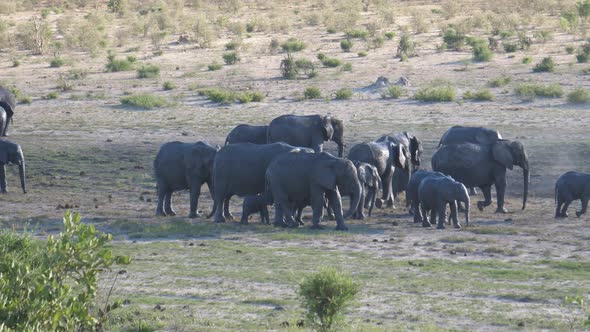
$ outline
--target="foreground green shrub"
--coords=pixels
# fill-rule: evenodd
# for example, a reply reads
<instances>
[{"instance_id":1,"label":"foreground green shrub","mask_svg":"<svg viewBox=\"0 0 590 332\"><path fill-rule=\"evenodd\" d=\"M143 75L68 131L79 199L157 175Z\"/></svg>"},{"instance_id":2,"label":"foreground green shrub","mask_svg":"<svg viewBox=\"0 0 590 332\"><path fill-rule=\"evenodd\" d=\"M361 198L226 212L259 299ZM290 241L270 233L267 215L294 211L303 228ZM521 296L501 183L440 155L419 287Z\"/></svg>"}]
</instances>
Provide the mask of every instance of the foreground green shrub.
<instances>
[{"instance_id":1,"label":"foreground green shrub","mask_svg":"<svg viewBox=\"0 0 590 332\"><path fill-rule=\"evenodd\" d=\"M491 91L484 89L485 90L480 90L474 93L470 91L465 92L463 95L463 99L465 100L486 101L490 101L494 100L494 96Z\"/></svg>"},{"instance_id":2,"label":"foreground green shrub","mask_svg":"<svg viewBox=\"0 0 590 332\"><path fill-rule=\"evenodd\" d=\"M345 88L343 88L336 91L335 95L335 99L338 100L348 100L352 98L353 93L351 89Z\"/></svg>"},{"instance_id":3,"label":"foreground green shrub","mask_svg":"<svg viewBox=\"0 0 590 332\"><path fill-rule=\"evenodd\" d=\"M388 32L387 32L384 34L385 36L388 40L392 40L395 36L395 32L390 32L392 31Z\"/></svg>"},{"instance_id":4,"label":"foreground green shrub","mask_svg":"<svg viewBox=\"0 0 590 332\"><path fill-rule=\"evenodd\" d=\"M170 81L167 81L163 83L163 89L169 91L167 90L171 90L176 89L176 85L175 83Z\"/></svg>"},{"instance_id":5,"label":"foreground green shrub","mask_svg":"<svg viewBox=\"0 0 590 332\"><path fill-rule=\"evenodd\" d=\"M583 45L576 56L577 62L580 63L585 63L589 61L590 61L590 41L589 41Z\"/></svg>"},{"instance_id":6,"label":"foreground green shrub","mask_svg":"<svg viewBox=\"0 0 590 332\"><path fill-rule=\"evenodd\" d=\"M107 304L99 310L95 300L98 278L100 274L111 270L113 264L129 264L129 256L115 256L106 244L112 240L112 235L97 232L93 226L81 223L80 215L67 211L63 220L64 230L56 237L49 235L46 242L36 240L29 234L19 234L5 230L0 233L0 309L0 329L19 331L76 331L99 330L106 320L106 314L121 305L120 301Z\"/></svg>"},{"instance_id":7,"label":"foreground green shrub","mask_svg":"<svg viewBox=\"0 0 590 332\"><path fill-rule=\"evenodd\" d=\"M395 85L389 87L385 89L381 92L381 98L386 99L397 99L401 97L403 93L403 88L400 86Z\"/></svg>"},{"instance_id":8,"label":"foreground green shrub","mask_svg":"<svg viewBox=\"0 0 590 332\"><path fill-rule=\"evenodd\" d=\"M554 60L550 57L545 57L545 58L533 68L533 72L537 73L538 72L553 72L555 67Z\"/></svg>"},{"instance_id":9,"label":"foreground green shrub","mask_svg":"<svg viewBox=\"0 0 590 332\"><path fill-rule=\"evenodd\" d=\"M339 272L332 268L325 268L316 273L307 276L300 282L298 294L301 298L303 307L307 310L307 317L310 322L318 327L319 331L326 331L332 328L343 316L344 310L359 291L359 284L350 277Z\"/></svg>"},{"instance_id":10,"label":"foreground green shrub","mask_svg":"<svg viewBox=\"0 0 590 332\"><path fill-rule=\"evenodd\" d=\"M590 103L590 91L580 88L578 88L568 94L567 97L568 102L576 104L581 104Z\"/></svg>"},{"instance_id":11,"label":"foreground green shrub","mask_svg":"<svg viewBox=\"0 0 590 332\"><path fill-rule=\"evenodd\" d=\"M537 97L557 98L562 97L564 93L562 87L558 84L552 84L548 85L529 83L524 83L517 86L515 90L516 95L520 97L525 101L530 101Z\"/></svg>"},{"instance_id":12,"label":"foreground green shrub","mask_svg":"<svg viewBox=\"0 0 590 332\"><path fill-rule=\"evenodd\" d=\"M158 77L160 73L160 69L159 67L155 65L147 64L148 65L143 65L139 68L137 70L137 77L140 78L153 78Z\"/></svg>"},{"instance_id":13,"label":"foreground green shrub","mask_svg":"<svg viewBox=\"0 0 590 332\"><path fill-rule=\"evenodd\" d=\"M415 45L410 36L408 33L404 33L401 37L400 42L397 49L396 56L396 57L400 58L401 61L405 61L406 59L415 55Z\"/></svg>"},{"instance_id":14,"label":"foreground green shrub","mask_svg":"<svg viewBox=\"0 0 590 332\"><path fill-rule=\"evenodd\" d=\"M312 86L313 87L309 87L304 90L304 98L307 99L318 99L322 97L320 89L318 87Z\"/></svg>"},{"instance_id":15,"label":"foreground green shrub","mask_svg":"<svg viewBox=\"0 0 590 332\"><path fill-rule=\"evenodd\" d=\"M120 99L122 104L129 105L146 109L152 109L160 107L168 106L169 104L167 100L163 97L157 96L150 94L136 94L134 95L126 96Z\"/></svg>"},{"instance_id":16,"label":"foreground green shrub","mask_svg":"<svg viewBox=\"0 0 590 332\"><path fill-rule=\"evenodd\" d=\"M425 102L446 102L455 100L456 94L455 88L449 85L441 85L439 86L433 86L419 89L414 95L414 99Z\"/></svg>"},{"instance_id":17,"label":"foreground green shrub","mask_svg":"<svg viewBox=\"0 0 590 332\"><path fill-rule=\"evenodd\" d=\"M486 62L490 61L493 57L493 52L490 50L488 45L484 43L476 43L473 47L473 60L477 62Z\"/></svg>"},{"instance_id":18,"label":"foreground green shrub","mask_svg":"<svg viewBox=\"0 0 590 332\"><path fill-rule=\"evenodd\" d=\"M464 44L465 40L465 35L452 26L448 26L445 30L443 34L443 42L447 49L454 50L461 50Z\"/></svg>"},{"instance_id":19,"label":"foreground green shrub","mask_svg":"<svg viewBox=\"0 0 590 332\"><path fill-rule=\"evenodd\" d=\"M369 34L367 30L353 29L351 30L349 30L345 33L347 38L350 39L356 38L359 39L365 39L367 38Z\"/></svg>"}]
</instances>

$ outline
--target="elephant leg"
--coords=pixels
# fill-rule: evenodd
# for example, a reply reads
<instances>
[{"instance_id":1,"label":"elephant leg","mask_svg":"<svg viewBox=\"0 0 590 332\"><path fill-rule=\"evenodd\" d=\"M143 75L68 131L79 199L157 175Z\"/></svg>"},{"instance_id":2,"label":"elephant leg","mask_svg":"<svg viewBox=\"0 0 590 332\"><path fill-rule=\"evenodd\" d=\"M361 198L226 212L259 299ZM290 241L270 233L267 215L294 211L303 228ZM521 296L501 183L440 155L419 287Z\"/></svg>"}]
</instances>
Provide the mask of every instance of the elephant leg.
<instances>
[{"instance_id":1,"label":"elephant leg","mask_svg":"<svg viewBox=\"0 0 590 332\"><path fill-rule=\"evenodd\" d=\"M589 199L590 198L586 196L582 196L581 201L582 206L580 211L576 211L576 216L579 218L581 215L586 213Z\"/></svg>"},{"instance_id":2,"label":"elephant leg","mask_svg":"<svg viewBox=\"0 0 590 332\"><path fill-rule=\"evenodd\" d=\"M437 212L436 206L429 210L430 212L430 222L432 225L437 224Z\"/></svg>"},{"instance_id":3,"label":"elephant leg","mask_svg":"<svg viewBox=\"0 0 590 332\"><path fill-rule=\"evenodd\" d=\"M413 217L414 224L415 223L423 222L422 221L422 214L420 210L420 207L419 202L412 202L412 208L414 212Z\"/></svg>"},{"instance_id":4,"label":"elephant leg","mask_svg":"<svg viewBox=\"0 0 590 332\"><path fill-rule=\"evenodd\" d=\"M423 204L420 204L420 210L422 217L422 226L425 227L430 227L432 226L430 221L428 215L430 211L429 210L425 208Z\"/></svg>"},{"instance_id":5,"label":"elephant leg","mask_svg":"<svg viewBox=\"0 0 590 332\"><path fill-rule=\"evenodd\" d=\"M275 200L275 205L274 203L275 209L275 217L274 226L279 227L286 227L286 225L284 221L284 215L282 205Z\"/></svg>"},{"instance_id":6,"label":"elephant leg","mask_svg":"<svg viewBox=\"0 0 590 332\"><path fill-rule=\"evenodd\" d=\"M266 205L264 205L261 210L261 218L262 222L268 225L269 224L270 224L268 208Z\"/></svg>"},{"instance_id":7,"label":"elephant leg","mask_svg":"<svg viewBox=\"0 0 590 332\"><path fill-rule=\"evenodd\" d=\"M387 194L385 198L387 205L387 207L396 209L395 208L394 204L393 187L392 183L393 181L393 170L391 170L389 175L388 175L386 179L387 185L388 186L383 188L387 188Z\"/></svg>"},{"instance_id":8,"label":"elephant leg","mask_svg":"<svg viewBox=\"0 0 590 332\"><path fill-rule=\"evenodd\" d=\"M164 210L168 216L175 216L176 214L171 205L171 199L173 191L172 190L168 190L165 195L164 204Z\"/></svg>"},{"instance_id":9,"label":"elephant leg","mask_svg":"<svg viewBox=\"0 0 590 332\"><path fill-rule=\"evenodd\" d=\"M200 184L193 184L190 191L190 212L188 217L191 218L196 218L201 216L197 209L201 186Z\"/></svg>"},{"instance_id":10,"label":"elephant leg","mask_svg":"<svg viewBox=\"0 0 590 332\"><path fill-rule=\"evenodd\" d=\"M500 175L502 176L497 176L495 182L495 186L497 194L497 208L496 213L505 213L509 212L504 208L504 199L507 181L505 175Z\"/></svg>"},{"instance_id":11,"label":"elephant leg","mask_svg":"<svg viewBox=\"0 0 590 332\"><path fill-rule=\"evenodd\" d=\"M223 206L224 209L223 210L224 216L226 220L232 221L234 220L234 216L231 214L229 210L230 200L233 195L230 195L225 198Z\"/></svg>"},{"instance_id":12,"label":"elephant leg","mask_svg":"<svg viewBox=\"0 0 590 332\"><path fill-rule=\"evenodd\" d=\"M365 219L364 210L364 208L362 204L359 204L357 208L357 209L353 215L353 218L356 219L362 220ZM367 196L366 192L366 188L363 188L361 191L361 197L359 202L363 202L366 200Z\"/></svg>"},{"instance_id":13,"label":"elephant leg","mask_svg":"<svg viewBox=\"0 0 590 332\"><path fill-rule=\"evenodd\" d=\"M335 214L336 220L337 225L336 230L348 230L348 227L345 225L343 216L341 198L339 191L336 189L337 190L332 190L328 192L328 199L333 208Z\"/></svg>"},{"instance_id":14,"label":"elephant leg","mask_svg":"<svg viewBox=\"0 0 590 332\"><path fill-rule=\"evenodd\" d=\"M433 213L435 210L438 215L438 220L437 229L443 229L445 228L446 218L446 202L439 202L436 207L436 209L433 209Z\"/></svg>"},{"instance_id":15,"label":"elephant leg","mask_svg":"<svg viewBox=\"0 0 590 332\"><path fill-rule=\"evenodd\" d=\"M561 198L557 198L555 214L555 218L559 218L563 217L561 211L564 204L563 200Z\"/></svg>"},{"instance_id":16,"label":"elephant leg","mask_svg":"<svg viewBox=\"0 0 590 332\"><path fill-rule=\"evenodd\" d=\"M320 229L324 228L319 225L319 224L322 219L325 201L324 198L324 192L319 188L312 188L311 198L312 216L312 229Z\"/></svg>"},{"instance_id":17,"label":"elephant leg","mask_svg":"<svg viewBox=\"0 0 590 332\"><path fill-rule=\"evenodd\" d=\"M6 179L5 165L4 164L0 164L0 193L5 193L7 192L6 188L7 184Z\"/></svg>"},{"instance_id":18,"label":"elephant leg","mask_svg":"<svg viewBox=\"0 0 590 332\"><path fill-rule=\"evenodd\" d=\"M376 189L372 188L370 190L369 188L368 198L370 202L370 204L368 208L368 216L371 217L372 215L372 211L375 204Z\"/></svg>"},{"instance_id":19,"label":"elephant leg","mask_svg":"<svg viewBox=\"0 0 590 332\"><path fill-rule=\"evenodd\" d=\"M571 205L572 200L566 200L563 205L563 207L561 211L561 217L568 217L567 208L568 210L570 203Z\"/></svg>"},{"instance_id":20,"label":"elephant leg","mask_svg":"<svg viewBox=\"0 0 590 332\"><path fill-rule=\"evenodd\" d=\"M297 206L295 209L296 213L295 220L299 225L303 225L304 224L302 220L302 214L304 207L302 206Z\"/></svg>"},{"instance_id":21,"label":"elephant leg","mask_svg":"<svg viewBox=\"0 0 590 332\"><path fill-rule=\"evenodd\" d=\"M483 185L485 186L480 186L480 190L481 189L484 196L484 201L479 201L477 202L477 206L480 211L483 211L483 209L491 204L491 185Z\"/></svg>"},{"instance_id":22,"label":"elephant leg","mask_svg":"<svg viewBox=\"0 0 590 332\"><path fill-rule=\"evenodd\" d=\"M458 229L462 227L461 226L458 220L457 207L457 201L451 201L453 202L449 202L450 210L450 215L449 219L452 220L453 226Z\"/></svg>"},{"instance_id":23,"label":"elephant leg","mask_svg":"<svg viewBox=\"0 0 590 332\"><path fill-rule=\"evenodd\" d=\"M469 190L469 195L473 196L477 195L477 191L475 187L470 187Z\"/></svg>"}]
</instances>

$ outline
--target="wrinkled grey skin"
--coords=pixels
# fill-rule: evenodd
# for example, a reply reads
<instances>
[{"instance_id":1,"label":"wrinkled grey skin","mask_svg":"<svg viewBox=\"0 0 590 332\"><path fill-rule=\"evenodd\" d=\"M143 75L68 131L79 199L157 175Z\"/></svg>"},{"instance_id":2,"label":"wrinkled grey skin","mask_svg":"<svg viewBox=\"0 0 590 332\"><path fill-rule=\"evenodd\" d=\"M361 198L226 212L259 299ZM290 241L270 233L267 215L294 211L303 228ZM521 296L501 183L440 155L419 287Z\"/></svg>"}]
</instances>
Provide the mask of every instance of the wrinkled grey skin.
<instances>
[{"instance_id":1,"label":"wrinkled grey skin","mask_svg":"<svg viewBox=\"0 0 590 332\"><path fill-rule=\"evenodd\" d=\"M23 153L21 148L18 144L5 140L0 140L0 193L7 193L6 185L7 187L6 179L5 164L17 164L19 167L19 174L22 191L26 194L25 175L25 161Z\"/></svg>"},{"instance_id":2,"label":"wrinkled grey skin","mask_svg":"<svg viewBox=\"0 0 590 332\"><path fill-rule=\"evenodd\" d=\"M358 178L362 188L360 204L359 204L357 209L353 215L353 218L358 219L365 219L364 208L368 208L368 215L370 218L377 197L377 193L380 189L381 181L377 168L369 164L357 161L353 161L353 163L357 169Z\"/></svg>"},{"instance_id":3,"label":"wrinkled grey skin","mask_svg":"<svg viewBox=\"0 0 590 332\"><path fill-rule=\"evenodd\" d=\"M224 145L240 143L266 144L267 138L267 130L268 126L257 126L245 124L241 124L237 126L228 134Z\"/></svg>"},{"instance_id":4,"label":"wrinkled grey skin","mask_svg":"<svg viewBox=\"0 0 590 332\"><path fill-rule=\"evenodd\" d=\"M482 144L492 144L502 138L501 134L496 130L480 127L453 126L444 133L439 142L439 146L443 145L467 143Z\"/></svg>"},{"instance_id":5,"label":"wrinkled grey skin","mask_svg":"<svg viewBox=\"0 0 590 332\"><path fill-rule=\"evenodd\" d=\"M587 211L588 202L590 198L590 174L570 171L560 176L555 185L555 197L556 207L555 218L563 218L568 217L567 210L573 200L580 199L582 206L580 211L576 211L576 216L579 217Z\"/></svg>"},{"instance_id":6,"label":"wrinkled grey skin","mask_svg":"<svg viewBox=\"0 0 590 332\"><path fill-rule=\"evenodd\" d=\"M16 102L14 94L8 90L0 86L0 136L7 136L8 124L12 122L12 118L16 107Z\"/></svg>"},{"instance_id":7,"label":"wrinkled grey skin","mask_svg":"<svg viewBox=\"0 0 590 332\"><path fill-rule=\"evenodd\" d=\"M272 120L268 127L267 134L267 143L278 142L284 142L293 146L297 146L311 148L317 153L322 152L324 141L334 141L338 146L338 156L342 158L344 146L344 142L343 138L344 130L343 122L329 115L324 116L316 115L303 116L293 115L283 115Z\"/></svg>"},{"instance_id":8,"label":"wrinkled grey skin","mask_svg":"<svg viewBox=\"0 0 590 332\"><path fill-rule=\"evenodd\" d=\"M446 145L440 146L432 157L432 167L434 171L438 171L451 176L456 180L461 182L468 187L480 187L484 195L485 201L478 201L478 206L480 210L491 204L491 186L495 184L497 195L497 213L506 213L504 206L504 199L506 188L506 169L512 170L514 165L520 166L523 170L523 178L524 184L522 209L525 209L528 193L529 171L529 162L524 146L518 141L497 140L494 144L477 144L469 143Z\"/></svg>"},{"instance_id":9,"label":"wrinkled grey skin","mask_svg":"<svg viewBox=\"0 0 590 332\"><path fill-rule=\"evenodd\" d=\"M154 161L154 168L157 185L158 197L156 212L156 216L172 216L176 215L171 206L171 196L174 191L189 189L190 193L190 209L189 218L195 218L201 216L197 209L202 183L207 183L210 192L213 194L212 177L212 169L214 157L219 148L206 142L186 143L175 141L163 144L160 149Z\"/></svg>"},{"instance_id":10,"label":"wrinkled grey skin","mask_svg":"<svg viewBox=\"0 0 590 332\"><path fill-rule=\"evenodd\" d=\"M413 214L414 223L422 222L425 227L430 225L425 223L419 207L419 203L418 190L419 186L423 179L427 177L445 177L444 173L420 170L414 173L413 173L407 187L406 192L406 197L407 203L411 205L410 213Z\"/></svg>"},{"instance_id":11,"label":"wrinkled grey skin","mask_svg":"<svg viewBox=\"0 0 590 332\"><path fill-rule=\"evenodd\" d=\"M216 155L213 168L214 198L214 205L212 213L208 217L208 218L215 214L215 223L225 222L226 219L233 220L233 217L229 211L229 201L233 195L243 196L261 194L265 192L265 173L268 166L272 160L281 154L292 151L301 150L311 154L314 150L295 147L285 143L280 142L271 144L259 145L248 143L229 144L221 148Z\"/></svg>"},{"instance_id":12,"label":"wrinkled grey skin","mask_svg":"<svg viewBox=\"0 0 590 332\"><path fill-rule=\"evenodd\" d=\"M447 176L426 176L421 182L418 188L418 194L420 205L420 209L423 220L423 226L428 227L438 219L437 229L444 229L446 220L446 204L450 205L451 213L450 219L452 220L455 228L462 228L457 219L457 201L465 203L466 208L465 213L466 225L469 225L469 209L470 199L466 187L461 183ZM428 212L430 212L430 222L428 219Z\"/></svg>"},{"instance_id":13,"label":"wrinkled grey skin","mask_svg":"<svg viewBox=\"0 0 590 332\"><path fill-rule=\"evenodd\" d=\"M353 146L348 155L348 159L367 163L376 167L381 180L381 186L383 191L382 200L386 201L388 207L393 207L394 203L394 199L392 191L392 181L395 168L407 169L408 163L408 155L407 151L403 145L399 145L392 142L366 142ZM382 204L381 200L377 200L376 205L379 209Z\"/></svg>"},{"instance_id":14,"label":"wrinkled grey skin","mask_svg":"<svg viewBox=\"0 0 590 332\"><path fill-rule=\"evenodd\" d=\"M409 153L409 161L413 167L406 167L405 169L397 168L394 171L392 182L392 192L394 201L397 198L398 194L406 190L411 174L419 169L421 162L421 155L423 151L422 144L418 138L407 133L406 131L395 135L384 135L378 138L375 142L392 142L404 146Z\"/></svg>"},{"instance_id":15,"label":"wrinkled grey skin","mask_svg":"<svg viewBox=\"0 0 590 332\"><path fill-rule=\"evenodd\" d=\"M267 207L267 199L265 195L261 194L255 195L249 195L244 198L242 206L242 211L241 224L248 224L248 217L252 214L256 213L260 213L260 219L262 223L270 224L268 208Z\"/></svg>"},{"instance_id":16,"label":"wrinkled grey skin","mask_svg":"<svg viewBox=\"0 0 590 332\"><path fill-rule=\"evenodd\" d=\"M298 223L293 218L295 208L311 202L313 213L312 221L314 230L320 228L319 222L322 218L325 201L323 197L327 196L330 205L334 211L337 224L336 230L348 230L343 220L355 212L360 202L362 189L358 177L356 168L350 160L335 157L327 153L308 153L295 152L280 155L271 163L266 173L266 180L275 204L275 225L280 226L297 227ZM351 206L349 211L343 216L340 193L351 196Z\"/></svg>"}]
</instances>

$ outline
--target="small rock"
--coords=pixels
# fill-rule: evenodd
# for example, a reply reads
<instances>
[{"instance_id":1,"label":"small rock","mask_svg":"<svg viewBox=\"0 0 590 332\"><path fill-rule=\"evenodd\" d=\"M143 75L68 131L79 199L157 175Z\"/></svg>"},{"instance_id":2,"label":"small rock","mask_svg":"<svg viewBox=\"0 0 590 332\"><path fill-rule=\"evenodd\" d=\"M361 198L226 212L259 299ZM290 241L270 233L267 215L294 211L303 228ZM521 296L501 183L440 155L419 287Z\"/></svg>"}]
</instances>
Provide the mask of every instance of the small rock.
<instances>
[{"instance_id":1,"label":"small rock","mask_svg":"<svg viewBox=\"0 0 590 332\"><path fill-rule=\"evenodd\" d=\"M189 133L187 132L182 132L181 135L184 136L189 136Z\"/></svg>"},{"instance_id":2,"label":"small rock","mask_svg":"<svg viewBox=\"0 0 590 332\"><path fill-rule=\"evenodd\" d=\"M113 142L113 140L111 139L107 139L106 142Z\"/></svg>"},{"instance_id":3,"label":"small rock","mask_svg":"<svg viewBox=\"0 0 590 332\"><path fill-rule=\"evenodd\" d=\"M79 175L81 176L85 176L86 174L86 172L82 171L80 171Z\"/></svg>"},{"instance_id":4,"label":"small rock","mask_svg":"<svg viewBox=\"0 0 590 332\"><path fill-rule=\"evenodd\" d=\"M511 222L514 220L512 218L508 218L503 221L507 222Z\"/></svg>"},{"instance_id":5,"label":"small rock","mask_svg":"<svg viewBox=\"0 0 590 332\"><path fill-rule=\"evenodd\" d=\"M94 203L98 202L98 199L97 198L93 198L93 202L96 202Z\"/></svg>"},{"instance_id":6,"label":"small rock","mask_svg":"<svg viewBox=\"0 0 590 332\"><path fill-rule=\"evenodd\" d=\"M99 207L99 205L97 203L95 206L95 209L98 209Z\"/></svg>"},{"instance_id":7,"label":"small rock","mask_svg":"<svg viewBox=\"0 0 590 332\"><path fill-rule=\"evenodd\" d=\"M390 238L389 241L394 241L394 238Z\"/></svg>"},{"instance_id":8,"label":"small rock","mask_svg":"<svg viewBox=\"0 0 590 332\"><path fill-rule=\"evenodd\" d=\"M204 243L200 243L199 245L200 247L204 247L207 245Z\"/></svg>"},{"instance_id":9,"label":"small rock","mask_svg":"<svg viewBox=\"0 0 590 332\"><path fill-rule=\"evenodd\" d=\"M143 196L139 196L139 200L142 201L144 201L145 200Z\"/></svg>"},{"instance_id":10,"label":"small rock","mask_svg":"<svg viewBox=\"0 0 590 332\"><path fill-rule=\"evenodd\" d=\"M147 202L152 202L152 199L151 198L147 198L146 201Z\"/></svg>"},{"instance_id":11,"label":"small rock","mask_svg":"<svg viewBox=\"0 0 590 332\"><path fill-rule=\"evenodd\" d=\"M243 253L242 251L238 249L237 251L236 249L236 253L240 254Z\"/></svg>"},{"instance_id":12,"label":"small rock","mask_svg":"<svg viewBox=\"0 0 590 332\"><path fill-rule=\"evenodd\" d=\"M110 194L109 193L108 198L109 202L112 202L112 195Z\"/></svg>"},{"instance_id":13,"label":"small rock","mask_svg":"<svg viewBox=\"0 0 590 332\"><path fill-rule=\"evenodd\" d=\"M400 224L396 221L394 221L390 224L392 224L392 226L397 226Z\"/></svg>"},{"instance_id":14,"label":"small rock","mask_svg":"<svg viewBox=\"0 0 590 332\"><path fill-rule=\"evenodd\" d=\"M523 321L517 323L518 327L525 327L525 322L521 322Z\"/></svg>"},{"instance_id":15,"label":"small rock","mask_svg":"<svg viewBox=\"0 0 590 332\"><path fill-rule=\"evenodd\" d=\"M386 239L382 241L382 243L386 243L389 241Z\"/></svg>"},{"instance_id":16,"label":"small rock","mask_svg":"<svg viewBox=\"0 0 590 332\"><path fill-rule=\"evenodd\" d=\"M125 270L121 270L117 273L120 275L126 274L128 272Z\"/></svg>"},{"instance_id":17,"label":"small rock","mask_svg":"<svg viewBox=\"0 0 590 332\"><path fill-rule=\"evenodd\" d=\"M181 308L184 310L186 310L190 308L188 305L185 305Z\"/></svg>"},{"instance_id":18,"label":"small rock","mask_svg":"<svg viewBox=\"0 0 590 332\"><path fill-rule=\"evenodd\" d=\"M280 326L284 328L285 327L289 327L289 325L290 325L288 321L284 321L280 323Z\"/></svg>"},{"instance_id":19,"label":"small rock","mask_svg":"<svg viewBox=\"0 0 590 332\"><path fill-rule=\"evenodd\" d=\"M464 253L464 257L468 256L467 255L467 253Z\"/></svg>"},{"instance_id":20,"label":"small rock","mask_svg":"<svg viewBox=\"0 0 590 332\"><path fill-rule=\"evenodd\" d=\"M372 242L378 242L378 239L373 239Z\"/></svg>"}]
</instances>

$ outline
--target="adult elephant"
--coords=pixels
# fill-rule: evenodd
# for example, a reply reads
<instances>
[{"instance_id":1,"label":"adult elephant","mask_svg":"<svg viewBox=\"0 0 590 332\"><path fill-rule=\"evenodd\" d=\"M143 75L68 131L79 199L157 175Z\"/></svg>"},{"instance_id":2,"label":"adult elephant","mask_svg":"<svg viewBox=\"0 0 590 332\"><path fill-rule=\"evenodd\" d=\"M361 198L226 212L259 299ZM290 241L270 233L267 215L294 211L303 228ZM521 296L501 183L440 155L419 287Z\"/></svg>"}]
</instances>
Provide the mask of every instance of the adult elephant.
<instances>
[{"instance_id":1,"label":"adult elephant","mask_svg":"<svg viewBox=\"0 0 590 332\"><path fill-rule=\"evenodd\" d=\"M171 196L174 191L189 189L190 193L190 209L189 218L195 218L201 216L197 209L201 188L204 183L207 183L210 193L213 194L212 177L212 170L214 158L219 148L206 142L186 143L175 141L163 144L160 149L154 161L154 168L157 185L158 199L156 211L156 216L172 216L176 215L171 205Z\"/></svg>"},{"instance_id":2,"label":"adult elephant","mask_svg":"<svg viewBox=\"0 0 590 332\"><path fill-rule=\"evenodd\" d=\"M242 143L266 144L267 136L267 130L268 126L257 126L245 124L240 124L230 131L225 141L225 145L231 144Z\"/></svg>"},{"instance_id":3,"label":"adult elephant","mask_svg":"<svg viewBox=\"0 0 590 332\"><path fill-rule=\"evenodd\" d=\"M445 229L446 205L449 204L451 212L450 217L455 228L461 228L457 218L457 202L462 202L466 205L465 214L466 225L469 225L469 211L470 199L466 187L461 183L448 176L427 176L421 182L418 188L418 194L420 205L420 212L422 216L423 226L428 227L438 219L437 229ZM428 219L428 212L431 212L430 222Z\"/></svg>"},{"instance_id":4,"label":"adult elephant","mask_svg":"<svg viewBox=\"0 0 590 332\"><path fill-rule=\"evenodd\" d=\"M323 215L324 197L328 198L329 204L334 212L338 230L348 230L343 220L356 211L361 199L362 188L358 178L357 169L350 160L335 157L327 153L311 153L294 152L278 156L271 164L266 172L266 180L275 204L275 225L282 225L285 221L287 226L297 227L298 223L293 218L295 208L310 202L312 207L313 213L312 221L314 229L320 228L319 223ZM344 216L342 212L341 195L350 195L351 201L350 209Z\"/></svg>"},{"instance_id":5,"label":"adult elephant","mask_svg":"<svg viewBox=\"0 0 590 332\"><path fill-rule=\"evenodd\" d=\"M439 146L443 145L467 143L482 144L494 144L497 140L502 139L501 134L496 130L480 127L457 126L453 126L444 133L439 142Z\"/></svg>"},{"instance_id":6,"label":"adult elephant","mask_svg":"<svg viewBox=\"0 0 590 332\"><path fill-rule=\"evenodd\" d=\"M293 146L305 147L313 149L317 153L322 152L324 141L334 141L338 146L338 157L342 157L344 146L343 136L344 132L344 127L342 121L329 115L324 116L318 115L301 116L295 115L283 115L272 120L268 127L267 134L267 143L280 142L284 142Z\"/></svg>"},{"instance_id":7,"label":"adult elephant","mask_svg":"<svg viewBox=\"0 0 590 332\"><path fill-rule=\"evenodd\" d=\"M411 135L405 132L393 135L384 135L378 138L375 142L392 142L399 145L403 145L410 154L410 161L412 168L408 167L404 168L395 168L392 181L392 189L393 199L395 200L398 194L406 190L409 182L411 174L419 169L421 162L421 156L423 149L421 141L415 136Z\"/></svg>"},{"instance_id":8,"label":"adult elephant","mask_svg":"<svg viewBox=\"0 0 590 332\"><path fill-rule=\"evenodd\" d=\"M7 193L6 187L7 185L6 181L5 164L17 164L19 167L19 174L22 191L26 194L25 177L25 161L22 149L18 144L8 141L4 140L0 140L0 193Z\"/></svg>"},{"instance_id":9,"label":"adult elephant","mask_svg":"<svg viewBox=\"0 0 590 332\"><path fill-rule=\"evenodd\" d=\"M12 122L12 118L16 107L16 102L14 94L10 91L0 86L0 136L7 136L8 124Z\"/></svg>"},{"instance_id":10,"label":"adult elephant","mask_svg":"<svg viewBox=\"0 0 590 332\"><path fill-rule=\"evenodd\" d=\"M506 213L504 206L504 199L506 187L506 169L512 170L514 165L520 166L523 170L523 180L524 184L522 209L525 209L528 195L529 165L527 154L522 143L517 141L499 140L492 144L477 144L469 143L445 145L440 146L432 157L432 167L434 171L438 171L451 176L468 187L480 187L484 195L485 201L478 201L478 206L480 210L491 204L491 185L495 185L497 196L497 213Z\"/></svg>"},{"instance_id":11,"label":"adult elephant","mask_svg":"<svg viewBox=\"0 0 590 332\"><path fill-rule=\"evenodd\" d=\"M214 214L216 223L225 222L227 218L231 220L234 218L229 211L229 201L233 195L243 196L260 194L265 192L265 173L269 164L278 156L287 152L304 150L302 152L313 153L311 149L298 148L285 143L280 142L271 144L259 145L248 143L229 144L223 147L217 152L213 165L214 201L213 210L208 218Z\"/></svg>"},{"instance_id":12,"label":"adult elephant","mask_svg":"<svg viewBox=\"0 0 590 332\"><path fill-rule=\"evenodd\" d=\"M394 203L394 199L392 191L392 181L395 168L407 169L408 165L408 155L407 151L403 145L392 142L383 141L381 142L367 142L358 144L352 147L348 155L348 159L367 163L376 167L380 177L383 191L382 200L386 201L388 207L393 207ZM381 207L382 201L376 200L377 207Z\"/></svg>"}]
</instances>

